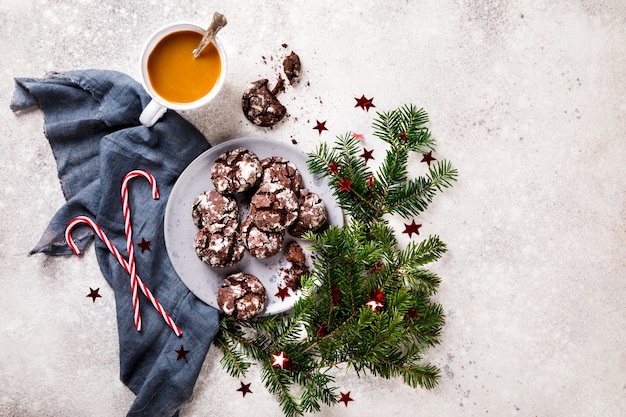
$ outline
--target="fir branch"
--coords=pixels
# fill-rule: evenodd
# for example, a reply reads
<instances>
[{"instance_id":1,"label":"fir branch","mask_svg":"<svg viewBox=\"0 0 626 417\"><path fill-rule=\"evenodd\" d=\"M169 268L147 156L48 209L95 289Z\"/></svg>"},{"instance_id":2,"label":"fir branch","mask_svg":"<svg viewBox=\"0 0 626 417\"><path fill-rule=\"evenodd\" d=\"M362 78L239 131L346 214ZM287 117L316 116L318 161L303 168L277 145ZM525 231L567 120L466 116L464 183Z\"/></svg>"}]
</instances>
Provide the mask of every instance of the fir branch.
<instances>
[{"instance_id":1,"label":"fir branch","mask_svg":"<svg viewBox=\"0 0 626 417\"><path fill-rule=\"evenodd\" d=\"M313 375L307 379L307 383L302 385L304 389L301 396L301 400L300 405L303 412L316 412L321 410L320 401L325 404L330 406L337 402L336 388L334 387L329 388L329 384L334 383L334 378L330 375L324 372Z\"/></svg>"},{"instance_id":2,"label":"fir branch","mask_svg":"<svg viewBox=\"0 0 626 417\"><path fill-rule=\"evenodd\" d=\"M438 304L432 304L425 299L418 303L416 308L419 312L419 317L411 320L414 320L415 326L409 326L410 336L413 340L416 346L425 346L432 347L439 344L439 338L441 330L444 324L445 318L442 306Z\"/></svg>"},{"instance_id":3,"label":"fir branch","mask_svg":"<svg viewBox=\"0 0 626 417\"><path fill-rule=\"evenodd\" d=\"M276 395L286 417L293 417L300 416L303 414L295 397L290 390L290 379L288 373L278 368L273 366L266 362L263 366L261 374L262 381L270 393Z\"/></svg>"},{"instance_id":4,"label":"fir branch","mask_svg":"<svg viewBox=\"0 0 626 417\"><path fill-rule=\"evenodd\" d=\"M269 351L279 350L287 343L294 343L301 339L312 312L306 309L300 308L294 311L293 316L287 315L282 315L282 318L276 327L275 332L276 334L268 348Z\"/></svg>"},{"instance_id":5,"label":"fir branch","mask_svg":"<svg viewBox=\"0 0 626 417\"><path fill-rule=\"evenodd\" d=\"M425 265L439 259L447 248L438 236L430 236L418 243L411 243L399 250L395 231L389 225L386 215L415 216L427 209L436 194L451 186L459 174L448 161L442 160L429 167L425 175L409 179L408 164L411 152L426 153L434 148L435 142L426 126L428 119L426 112L410 104L388 112L379 113L373 123L374 135L390 145L376 173L371 171L366 160L359 155L361 145L352 134L340 135L333 146L321 143L307 161L309 171L315 176L327 178L337 202L349 219L343 227L331 226L322 233L308 233L305 237L315 255L311 272L302 279L302 293L290 313L239 322L228 317L222 318L220 331L215 344L225 352L221 363L233 376L243 375L250 365L246 358L262 362L261 377L269 392L276 396L286 416L293 417L320 410L321 404L333 405L338 401L332 370L343 364L358 375L369 373L387 378L399 377L411 387L434 388L440 375L436 366L420 364L424 350L438 344L445 318L442 307L429 299L436 292L441 280L435 273L425 269ZM272 366L272 355L282 350L291 363L285 370ZM381 306L371 309L365 304L372 296L381 300Z\"/></svg>"},{"instance_id":6,"label":"fir branch","mask_svg":"<svg viewBox=\"0 0 626 417\"><path fill-rule=\"evenodd\" d=\"M237 351L235 342L222 332L215 340L215 345L223 350L223 356L220 362L232 377L241 377L245 375L251 364L250 362L246 361L241 352Z\"/></svg>"},{"instance_id":7,"label":"fir branch","mask_svg":"<svg viewBox=\"0 0 626 417\"><path fill-rule=\"evenodd\" d=\"M401 268L396 272L403 278L403 282L406 287L417 292L423 292L429 295L433 295L437 290L440 284L441 280L434 272L420 268Z\"/></svg>"},{"instance_id":8,"label":"fir branch","mask_svg":"<svg viewBox=\"0 0 626 417\"><path fill-rule=\"evenodd\" d=\"M433 365L404 364L402 359L398 360L394 360L394 356L388 353L387 355L382 355L376 358L375 366L371 366L375 363L371 361L363 363L373 374L388 379L395 377L402 377L404 383L414 388L421 386L427 389L432 389L437 385L437 381L440 375L439 369Z\"/></svg>"},{"instance_id":9,"label":"fir branch","mask_svg":"<svg viewBox=\"0 0 626 417\"><path fill-rule=\"evenodd\" d=\"M439 236L435 235L432 235L418 243L410 242L404 250L400 252L400 262L406 264L420 266L433 262L439 259L447 250L446 244L440 240Z\"/></svg>"},{"instance_id":10,"label":"fir branch","mask_svg":"<svg viewBox=\"0 0 626 417\"><path fill-rule=\"evenodd\" d=\"M386 202L387 209L386 212L391 214L397 213L407 218L417 215L425 210L431 202L436 192L450 187L457 177L458 173L448 161L443 160L431 167L427 176L422 176L390 187Z\"/></svg>"},{"instance_id":11,"label":"fir branch","mask_svg":"<svg viewBox=\"0 0 626 417\"><path fill-rule=\"evenodd\" d=\"M452 182L457 180L458 175L458 171L452 167L452 163L446 160L441 160L434 164L434 166L430 167L428 177L432 186L439 191L443 191L444 189L452 186Z\"/></svg>"}]
</instances>

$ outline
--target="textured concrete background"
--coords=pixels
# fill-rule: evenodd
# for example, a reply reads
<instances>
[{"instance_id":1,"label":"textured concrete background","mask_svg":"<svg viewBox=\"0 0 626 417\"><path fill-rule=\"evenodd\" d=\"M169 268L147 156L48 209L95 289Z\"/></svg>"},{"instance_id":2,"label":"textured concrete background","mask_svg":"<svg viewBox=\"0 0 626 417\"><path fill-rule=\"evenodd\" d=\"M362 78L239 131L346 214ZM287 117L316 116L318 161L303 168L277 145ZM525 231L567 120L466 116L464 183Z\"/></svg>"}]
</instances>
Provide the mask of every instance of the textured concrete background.
<instances>
[{"instance_id":1,"label":"textured concrete background","mask_svg":"<svg viewBox=\"0 0 626 417\"><path fill-rule=\"evenodd\" d=\"M15 116L9 109L14 76L43 76L47 71L92 68L116 69L139 79L138 57L145 38L164 23L186 20L206 25L216 9L230 19L221 36L229 55L230 71L225 89L211 106L185 114L213 144L244 135L264 136L290 144L295 137L304 151L347 131L365 132L367 147L376 146L369 132L374 110L389 110L409 102L425 108L431 116L430 127L439 144L435 157L450 159L461 173L457 185L440 197L420 219L422 235L439 234L449 246L449 253L433 267L444 280L437 298L448 315L440 346L428 352L428 360L442 368L440 384L434 391L414 390L399 382L338 372L341 391L350 390L354 403L321 410L321 416L626 416L626 140L626 4L622 0L494 1L445 0L369 1L268 1L257 7L245 1L186 2L170 0L3 0L0 6L0 183L0 416L123 416L134 396L118 379L118 350L113 295L99 271L91 248L84 257L52 258L27 255L52 215L63 202L52 155L42 131L42 115L38 110ZM220 351L211 349L196 386L193 399L180 416L279 416L278 402L264 390L256 369L247 376L253 393L242 399L238 381L228 376L219 364ZM239 99L248 82L263 77L274 78L286 44L301 56L304 70L301 84L287 89L282 98L291 116L273 131L256 128L243 118ZM375 109L367 113L353 106L361 94L374 98ZM103 297L93 304L86 296L89 287L99 287ZM312 128L316 120L326 120L329 131L319 136ZM415 157L416 173L424 167Z\"/></svg>"}]
</instances>

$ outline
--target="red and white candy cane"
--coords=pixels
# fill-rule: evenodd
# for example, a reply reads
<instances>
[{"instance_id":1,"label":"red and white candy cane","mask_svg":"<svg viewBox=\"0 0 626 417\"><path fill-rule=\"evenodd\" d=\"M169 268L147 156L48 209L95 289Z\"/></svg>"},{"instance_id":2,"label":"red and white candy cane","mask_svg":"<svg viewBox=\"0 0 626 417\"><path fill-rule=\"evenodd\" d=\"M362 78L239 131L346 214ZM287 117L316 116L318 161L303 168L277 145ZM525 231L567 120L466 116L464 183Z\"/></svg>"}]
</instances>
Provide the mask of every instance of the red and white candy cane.
<instances>
[{"instance_id":1,"label":"red and white candy cane","mask_svg":"<svg viewBox=\"0 0 626 417\"><path fill-rule=\"evenodd\" d=\"M123 208L123 213L125 225L125 233L127 244L128 270L130 277L132 299L135 327L139 332L141 329L141 320L138 295L138 283L134 253L134 245L132 237L132 231L130 215L130 210L128 200L128 184L131 179L141 176L145 177L149 182L151 186L153 199L159 199L158 189L155 178L148 172L140 170L135 170L128 173L122 182L121 193Z\"/></svg>"},{"instance_id":2,"label":"red and white candy cane","mask_svg":"<svg viewBox=\"0 0 626 417\"><path fill-rule=\"evenodd\" d=\"M71 231L77 225L83 223L92 227L98 236L103 242L125 270L131 274L131 288L133 288L133 275L135 284L134 292L137 286L141 289L144 294L151 302L177 336L181 336L182 332L180 329L136 273L136 270L131 271L130 263L126 261L109 239L101 228L92 220L85 216L78 216L71 221L68 225L65 232L65 237L70 247L76 255L81 254L80 250L73 241L71 237ZM155 181L150 181L153 186L153 196L158 194ZM138 307L138 297L133 293L133 305ZM126 176L133 174L129 179L142 174L134 171ZM131 250L129 251L129 258L134 260L134 256L131 258L130 253L135 253L131 243ZM137 325L138 314L135 310L135 324ZM130 237L127 235L127 245L129 240L132 241L132 231ZM126 207L124 211L126 219L126 212L130 216L129 212ZM124 200L124 191L122 191L123 202ZM146 173L147 174L154 179L150 174ZM140 330L140 326L136 329Z\"/></svg>"}]
</instances>

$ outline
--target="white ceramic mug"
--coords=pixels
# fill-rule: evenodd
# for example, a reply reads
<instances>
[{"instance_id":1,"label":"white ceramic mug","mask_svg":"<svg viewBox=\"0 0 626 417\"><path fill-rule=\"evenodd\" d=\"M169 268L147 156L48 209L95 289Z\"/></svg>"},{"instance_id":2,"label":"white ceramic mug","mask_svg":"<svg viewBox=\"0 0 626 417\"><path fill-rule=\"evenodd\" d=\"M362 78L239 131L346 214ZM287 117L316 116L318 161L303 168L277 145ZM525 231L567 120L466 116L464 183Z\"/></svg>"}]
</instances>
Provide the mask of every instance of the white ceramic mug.
<instances>
[{"instance_id":1,"label":"white ceramic mug","mask_svg":"<svg viewBox=\"0 0 626 417\"><path fill-rule=\"evenodd\" d=\"M143 84L152 99L142 112L139 119L142 124L148 127L153 126L163 115L168 109L177 110L189 110L198 108L207 104L215 98L223 86L225 82L227 67L227 59L224 47L217 37L212 41L219 55L221 67L219 76L213 87L203 96L193 101L185 102L177 102L166 99L156 92L152 84L148 71L148 62L151 54L157 45L166 37L176 32L187 31L192 31L204 35L205 31L202 27L189 23L174 23L163 27L155 32L149 39L144 46L141 56L141 64ZM198 45L194 45L189 51L189 56L193 59L193 49Z\"/></svg>"}]
</instances>

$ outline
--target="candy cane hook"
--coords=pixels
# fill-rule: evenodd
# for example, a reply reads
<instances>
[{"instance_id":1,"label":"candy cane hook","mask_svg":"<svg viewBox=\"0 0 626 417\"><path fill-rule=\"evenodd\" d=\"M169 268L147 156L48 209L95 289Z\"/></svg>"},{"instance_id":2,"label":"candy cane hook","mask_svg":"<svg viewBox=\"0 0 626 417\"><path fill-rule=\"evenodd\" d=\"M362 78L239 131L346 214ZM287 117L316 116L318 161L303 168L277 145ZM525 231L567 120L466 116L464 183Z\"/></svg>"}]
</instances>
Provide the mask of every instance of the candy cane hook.
<instances>
[{"instance_id":1,"label":"candy cane hook","mask_svg":"<svg viewBox=\"0 0 626 417\"><path fill-rule=\"evenodd\" d=\"M98 236L112 253L127 272L129 271L129 265L105 234L103 230L92 220L85 216L78 216L71 221L68 225L65 232L65 237L68 244L72 250L78 256L81 252L71 237L71 232L74 227L81 223L84 223L92 227ZM158 301L143 282L139 276L137 276L138 283L143 293L151 302L177 336L181 336L182 332Z\"/></svg>"},{"instance_id":2,"label":"candy cane hook","mask_svg":"<svg viewBox=\"0 0 626 417\"><path fill-rule=\"evenodd\" d=\"M127 244L127 251L131 288L132 300L134 315L134 321L136 329L140 331L142 327L138 295L138 283L136 271L136 266L134 252L134 245L132 237L132 232L129 201L128 184L131 179L142 176L148 180L151 186L153 199L159 199L158 189L155 178L148 172L140 170L135 170L128 173L124 178L121 189L121 193L123 208L123 213L125 225L125 233Z\"/></svg>"}]
</instances>

